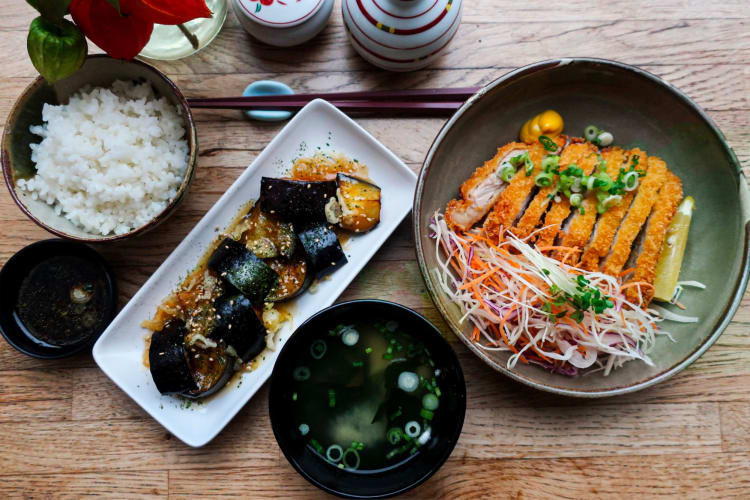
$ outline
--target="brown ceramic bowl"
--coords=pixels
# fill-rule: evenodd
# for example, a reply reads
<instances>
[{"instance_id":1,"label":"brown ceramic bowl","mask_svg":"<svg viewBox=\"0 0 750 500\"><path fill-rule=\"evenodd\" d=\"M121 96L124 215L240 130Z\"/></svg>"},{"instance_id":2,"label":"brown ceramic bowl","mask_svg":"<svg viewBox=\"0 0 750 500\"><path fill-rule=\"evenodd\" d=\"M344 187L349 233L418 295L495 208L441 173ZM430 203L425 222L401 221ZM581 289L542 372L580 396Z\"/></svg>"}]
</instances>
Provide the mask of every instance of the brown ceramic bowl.
<instances>
[{"instance_id":1,"label":"brown ceramic bowl","mask_svg":"<svg viewBox=\"0 0 750 500\"><path fill-rule=\"evenodd\" d=\"M197 162L197 138L196 129L188 103L174 83L156 68L138 60L130 61L117 60L104 55L92 55L87 58L81 69L71 76L50 85L41 76L28 86L14 104L7 118L2 138L2 168L4 177L10 193L18 207L39 226L60 237L83 242L94 243L126 239L151 230L166 219L186 196ZM41 114L44 103L60 104L66 102L69 96L85 85L98 86L107 86L116 80L137 80L150 82L157 94L165 97L179 109L183 118L189 147L188 165L185 175L176 195L161 213L144 225L120 235L104 235L89 233L76 226L64 217L55 213L52 207L27 195L15 187L16 179L33 175L35 167L31 159L30 143L40 141L39 137L29 133L29 126L42 124Z\"/></svg>"},{"instance_id":2,"label":"brown ceramic bowl","mask_svg":"<svg viewBox=\"0 0 750 500\"><path fill-rule=\"evenodd\" d=\"M456 335L478 356L494 369L531 387L563 395L586 397L610 396L635 391L663 381L688 366L713 344L731 320L738 307L748 281L750 201L747 184L737 159L721 132L707 115L683 93L657 77L637 68L606 60L576 58L546 61L521 68L501 77L480 90L446 123L428 152L418 180L413 211L415 240L420 268L434 303ZM633 360L605 377L601 373L572 377L550 373L539 367L519 364L512 369L507 368L508 352L483 351L467 338L471 331L468 322L460 323L461 311L435 284L433 270L436 266L435 242L428 236L430 217L458 194L458 188L500 145L517 139L523 121L546 109L555 109L564 117L566 134L581 136L588 123L602 126L614 134L616 144L629 148L637 146L666 160L670 168L682 179L684 191L696 200L687 249L681 272L681 280L698 280L708 287L703 291L686 291L680 300L688 307L687 314L701 318L696 324L664 323L662 328L673 334L675 342L661 336L650 355L655 366Z\"/></svg>"}]
</instances>

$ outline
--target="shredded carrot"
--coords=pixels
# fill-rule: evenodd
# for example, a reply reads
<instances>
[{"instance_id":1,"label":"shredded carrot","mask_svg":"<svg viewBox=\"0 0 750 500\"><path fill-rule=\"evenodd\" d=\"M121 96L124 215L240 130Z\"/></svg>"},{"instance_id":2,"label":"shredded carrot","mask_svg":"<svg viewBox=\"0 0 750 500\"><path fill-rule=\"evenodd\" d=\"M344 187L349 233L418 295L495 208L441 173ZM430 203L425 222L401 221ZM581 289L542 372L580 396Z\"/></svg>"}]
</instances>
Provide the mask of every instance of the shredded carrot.
<instances>
[{"instance_id":1,"label":"shredded carrot","mask_svg":"<svg viewBox=\"0 0 750 500\"><path fill-rule=\"evenodd\" d=\"M509 350L508 368L513 368L518 361L523 363L538 362L554 369L571 368L569 361L554 359L563 353L557 342L566 340L577 346L578 351L587 356L593 351L598 356L597 363L606 373L630 360L643 358L652 346L658 329L653 323L658 316L646 309L609 306L600 311L598 304L576 313L582 315L578 322L569 316L575 311L567 304L553 305L552 285L582 298L590 291L578 287L573 291L579 276L586 278L590 287L598 289L602 296L618 304L627 299L624 291L635 286L653 286L644 282L622 284L623 278L634 270L623 270L620 276L612 276L575 267L582 249L561 245L535 246L503 230L498 238L473 230L465 232L449 226L440 213L436 213L431 225L438 241L453 241L456 246L447 252L439 270L442 288L474 324L467 337L483 348ZM612 333L628 340L604 348L600 347ZM546 332L543 341L540 336L542 331Z\"/></svg>"},{"instance_id":2,"label":"shredded carrot","mask_svg":"<svg viewBox=\"0 0 750 500\"><path fill-rule=\"evenodd\" d=\"M637 269L633 267L634 268L629 268L622 271L618 274L618 277L622 277L635 271Z\"/></svg>"}]
</instances>

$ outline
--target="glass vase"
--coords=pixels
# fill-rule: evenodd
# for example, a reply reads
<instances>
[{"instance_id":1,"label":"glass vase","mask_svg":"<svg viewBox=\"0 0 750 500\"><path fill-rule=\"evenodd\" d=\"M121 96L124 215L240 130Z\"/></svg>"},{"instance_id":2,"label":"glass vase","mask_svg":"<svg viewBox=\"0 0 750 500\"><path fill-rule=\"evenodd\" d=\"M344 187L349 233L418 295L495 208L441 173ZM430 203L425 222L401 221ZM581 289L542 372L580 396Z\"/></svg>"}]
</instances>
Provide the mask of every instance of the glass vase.
<instances>
[{"instance_id":1,"label":"glass vase","mask_svg":"<svg viewBox=\"0 0 750 500\"><path fill-rule=\"evenodd\" d=\"M198 18L181 25L155 25L151 38L139 55L147 58L159 60L174 60L190 56L208 45L219 33L225 21L228 8L228 0L206 0L206 4L213 14L211 18Z\"/></svg>"}]
</instances>

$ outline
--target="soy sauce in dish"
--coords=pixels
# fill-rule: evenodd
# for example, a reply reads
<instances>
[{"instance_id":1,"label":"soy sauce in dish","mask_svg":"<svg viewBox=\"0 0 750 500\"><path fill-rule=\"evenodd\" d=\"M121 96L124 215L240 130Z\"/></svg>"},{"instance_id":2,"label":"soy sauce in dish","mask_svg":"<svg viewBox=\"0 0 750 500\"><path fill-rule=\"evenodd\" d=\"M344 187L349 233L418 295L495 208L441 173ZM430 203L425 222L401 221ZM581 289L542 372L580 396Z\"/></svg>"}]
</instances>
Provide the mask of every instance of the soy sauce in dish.
<instances>
[{"instance_id":1,"label":"soy sauce in dish","mask_svg":"<svg viewBox=\"0 0 750 500\"><path fill-rule=\"evenodd\" d=\"M13 316L21 330L35 342L45 347L64 347L80 343L100 331L104 325L106 313L108 309L107 298L106 278L102 269L96 264L75 256L56 256L45 260L36 265L23 280L20 287Z\"/></svg>"},{"instance_id":2,"label":"soy sauce in dish","mask_svg":"<svg viewBox=\"0 0 750 500\"><path fill-rule=\"evenodd\" d=\"M363 322L334 325L314 338L291 375L293 408L298 432L312 451L333 466L361 473L370 473L399 466L414 456L431 438L431 423L439 409L441 392L435 377L438 372L426 346L402 330L395 321Z\"/></svg>"}]
</instances>

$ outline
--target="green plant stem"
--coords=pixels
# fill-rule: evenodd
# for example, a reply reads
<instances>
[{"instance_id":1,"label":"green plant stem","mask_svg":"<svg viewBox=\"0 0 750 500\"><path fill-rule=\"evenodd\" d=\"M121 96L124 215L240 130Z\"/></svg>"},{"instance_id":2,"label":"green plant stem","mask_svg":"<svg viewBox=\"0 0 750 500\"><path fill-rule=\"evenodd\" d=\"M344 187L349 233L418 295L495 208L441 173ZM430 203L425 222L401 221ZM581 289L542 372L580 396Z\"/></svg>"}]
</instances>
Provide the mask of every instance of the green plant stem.
<instances>
[{"instance_id":1,"label":"green plant stem","mask_svg":"<svg viewBox=\"0 0 750 500\"><path fill-rule=\"evenodd\" d=\"M190 42L192 46L197 51L199 47L199 41L197 37L191 32L182 24L178 24L177 26L184 35Z\"/></svg>"}]
</instances>

